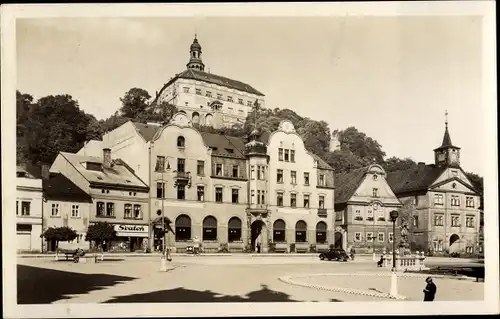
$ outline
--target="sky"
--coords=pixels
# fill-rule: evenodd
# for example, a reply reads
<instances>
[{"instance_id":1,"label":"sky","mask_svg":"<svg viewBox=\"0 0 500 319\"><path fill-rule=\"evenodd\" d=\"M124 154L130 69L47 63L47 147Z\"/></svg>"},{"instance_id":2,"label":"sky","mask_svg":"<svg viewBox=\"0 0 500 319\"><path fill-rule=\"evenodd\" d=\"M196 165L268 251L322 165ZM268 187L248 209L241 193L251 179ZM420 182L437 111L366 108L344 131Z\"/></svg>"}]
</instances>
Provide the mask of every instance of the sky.
<instances>
[{"instance_id":1,"label":"sky","mask_svg":"<svg viewBox=\"0 0 500 319\"><path fill-rule=\"evenodd\" d=\"M52 94L68 94L78 101L80 108L100 119L107 118L121 107L120 98L132 87L144 88L153 96L170 78L184 70L189 59L189 47L196 32L203 51L203 60L209 72L246 82L265 94L267 108L288 108L305 117L326 121L332 131L353 126L379 142L388 156L409 157L418 162L434 163L433 149L440 146L444 133L445 111L448 111L449 128L453 144L462 148L461 161L464 170L483 174L484 143L480 143L484 132L482 97L482 39L481 20L473 16L370 16L338 17L253 17L85 18L17 19L16 49L17 61L17 89L38 98Z\"/></svg>"}]
</instances>

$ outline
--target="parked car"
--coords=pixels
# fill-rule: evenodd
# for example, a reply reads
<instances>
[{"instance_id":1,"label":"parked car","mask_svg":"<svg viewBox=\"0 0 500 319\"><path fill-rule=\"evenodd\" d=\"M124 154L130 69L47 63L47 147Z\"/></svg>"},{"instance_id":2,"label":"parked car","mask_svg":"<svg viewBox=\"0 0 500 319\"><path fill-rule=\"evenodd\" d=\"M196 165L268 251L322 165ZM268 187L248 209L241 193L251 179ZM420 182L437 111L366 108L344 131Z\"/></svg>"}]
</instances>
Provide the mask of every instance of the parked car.
<instances>
[{"instance_id":1,"label":"parked car","mask_svg":"<svg viewBox=\"0 0 500 319\"><path fill-rule=\"evenodd\" d=\"M341 261L346 261L350 258L349 257L345 251L343 249L339 248L333 248L335 249L330 249L328 252L322 253L319 256L320 260L324 260L326 259L330 261L330 260Z\"/></svg>"}]
</instances>

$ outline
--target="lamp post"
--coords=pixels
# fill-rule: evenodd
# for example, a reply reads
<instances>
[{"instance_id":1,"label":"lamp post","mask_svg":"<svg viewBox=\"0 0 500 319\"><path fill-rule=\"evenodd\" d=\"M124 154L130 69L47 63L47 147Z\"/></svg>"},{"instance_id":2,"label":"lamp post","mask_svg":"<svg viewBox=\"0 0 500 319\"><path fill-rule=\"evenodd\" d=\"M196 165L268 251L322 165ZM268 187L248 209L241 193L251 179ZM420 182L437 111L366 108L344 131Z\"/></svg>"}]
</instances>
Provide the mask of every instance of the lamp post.
<instances>
[{"instance_id":1,"label":"lamp post","mask_svg":"<svg viewBox=\"0 0 500 319\"><path fill-rule=\"evenodd\" d=\"M397 290L397 285L396 264L396 245L395 226L398 216L398 211L394 210L390 212L390 218L393 224L393 246L392 251L393 249L392 258L392 267L391 272L392 270L391 281L391 288L390 293L393 297L398 295Z\"/></svg>"},{"instance_id":2,"label":"lamp post","mask_svg":"<svg viewBox=\"0 0 500 319\"><path fill-rule=\"evenodd\" d=\"M161 221L163 234L162 243L162 255L161 260L160 271L166 271L167 269L167 262L165 244L165 239L166 235L165 228L165 221L164 204L165 190L164 175L164 171L163 169L161 173L162 187L162 194L161 201L162 205L161 216Z\"/></svg>"}]
</instances>

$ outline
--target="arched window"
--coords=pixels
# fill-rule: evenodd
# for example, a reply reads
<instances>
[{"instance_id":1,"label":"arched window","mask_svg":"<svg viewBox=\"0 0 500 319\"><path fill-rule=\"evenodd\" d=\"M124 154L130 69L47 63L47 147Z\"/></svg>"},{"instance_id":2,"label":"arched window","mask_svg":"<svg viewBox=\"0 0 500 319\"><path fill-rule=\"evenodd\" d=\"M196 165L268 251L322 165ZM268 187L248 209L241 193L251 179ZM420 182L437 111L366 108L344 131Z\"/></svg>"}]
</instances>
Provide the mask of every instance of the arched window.
<instances>
[{"instance_id":1,"label":"arched window","mask_svg":"<svg viewBox=\"0 0 500 319\"><path fill-rule=\"evenodd\" d=\"M177 147L185 147L185 138L183 136L179 136L177 139Z\"/></svg>"},{"instance_id":2,"label":"arched window","mask_svg":"<svg viewBox=\"0 0 500 319\"><path fill-rule=\"evenodd\" d=\"M214 117L210 114L207 114L205 118L205 125L210 126L212 123L212 117Z\"/></svg>"},{"instance_id":3,"label":"arched window","mask_svg":"<svg viewBox=\"0 0 500 319\"><path fill-rule=\"evenodd\" d=\"M327 238L327 225L325 222L321 221L317 223L316 228L316 243L321 244L326 242Z\"/></svg>"},{"instance_id":4,"label":"arched window","mask_svg":"<svg viewBox=\"0 0 500 319\"><path fill-rule=\"evenodd\" d=\"M217 240L217 221L215 217L211 216L207 216L203 221L203 230L202 239L205 240Z\"/></svg>"},{"instance_id":5,"label":"arched window","mask_svg":"<svg viewBox=\"0 0 500 319\"><path fill-rule=\"evenodd\" d=\"M196 124L200 123L199 122L199 113L197 112L193 112L192 115L192 122Z\"/></svg>"},{"instance_id":6,"label":"arched window","mask_svg":"<svg viewBox=\"0 0 500 319\"><path fill-rule=\"evenodd\" d=\"M241 240L241 239L242 229L241 231L242 225L241 220L237 217L233 217L229 220L228 225L228 242L242 241Z\"/></svg>"},{"instance_id":7,"label":"arched window","mask_svg":"<svg viewBox=\"0 0 500 319\"><path fill-rule=\"evenodd\" d=\"M176 241L185 241L191 239L191 220L189 216L185 215L182 215L178 216L175 222L175 235Z\"/></svg>"},{"instance_id":8,"label":"arched window","mask_svg":"<svg viewBox=\"0 0 500 319\"><path fill-rule=\"evenodd\" d=\"M303 221L301 220L297 222L295 228L295 242L306 242L307 240L307 224Z\"/></svg>"},{"instance_id":9,"label":"arched window","mask_svg":"<svg viewBox=\"0 0 500 319\"><path fill-rule=\"evenodd\" d=\"M276 242L285 242L286 236L285 238L285 234L286 226L284 221L280 219L279 219L275 221L273 225L273 241Z\"/></svg>"}]
</instances>

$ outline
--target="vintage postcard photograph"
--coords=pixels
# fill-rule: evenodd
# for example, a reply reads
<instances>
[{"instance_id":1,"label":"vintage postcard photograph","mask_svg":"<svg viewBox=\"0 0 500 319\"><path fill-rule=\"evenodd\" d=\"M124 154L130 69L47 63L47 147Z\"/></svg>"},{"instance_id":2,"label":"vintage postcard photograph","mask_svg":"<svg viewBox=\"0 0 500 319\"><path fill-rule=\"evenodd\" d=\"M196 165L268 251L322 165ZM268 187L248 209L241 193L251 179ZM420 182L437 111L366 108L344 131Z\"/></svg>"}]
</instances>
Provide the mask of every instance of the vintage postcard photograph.
<instances>
[{"instance_id":1,"label":"vintage postcard photograph","mask_svg":"<svg viewBox=\"0 0 500 319\"><path fill-rule=\"evenodd\" d=\"M498 188L495 3L489 1L449 2L419 2L180 4L120 4L6 5L1 7L2 92L2 164L3 308L5 318L64 317L299 316L399 314L486 314L499 312Z\"/></svg>"}]
</instances>

